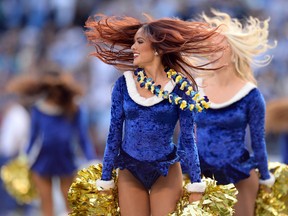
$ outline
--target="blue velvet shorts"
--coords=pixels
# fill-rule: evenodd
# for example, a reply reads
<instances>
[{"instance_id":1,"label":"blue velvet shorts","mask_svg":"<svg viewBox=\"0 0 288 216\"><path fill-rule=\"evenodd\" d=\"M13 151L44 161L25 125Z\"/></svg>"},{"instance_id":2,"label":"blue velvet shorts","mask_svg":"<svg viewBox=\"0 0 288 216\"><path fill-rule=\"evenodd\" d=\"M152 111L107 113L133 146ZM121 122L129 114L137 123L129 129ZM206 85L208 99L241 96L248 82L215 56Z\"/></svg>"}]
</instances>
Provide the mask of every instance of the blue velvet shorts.
<instances>
[{"instance_id":1,"label":"blue velvet shorts","mask_svg":"<svg viewBox=\"0 0 288 216\"><path fill-rule=\"evenodd\" d=\"M256 168L256 164L254 160L254 157L251 157L248 152L244 152L242 156L237 160L237 159L226 163L226 165L222 167L218 167L217 164L217 160L213 165L206 163L205 158L199 157L200 161L201 168L201 172L205 177L209 177L216 180L218 185L223 185L231 183L235 184L236 183L240 181L249 177L250 176L250 172L251 170Z\"/></svg>"},{"instance_id":2,"label":"blue velvet shorts","mask_svg":"<svg viewBox=\"0 0 288 216\"><path fill-rule=\"evenodd\" d=\"M176 145L174 149L169 155L168 155L156 161L149 162L145 161L140 161L132 157L123 150L121 149L119 154L115 161L115 168L118 168L122 170L125 169L129 170L143 185L147 190L151 189L152 186L160 176L167 176L168 172L170 166L180 160L179 156L177 154L177 150Z\"/></svg>"}]
</instances>

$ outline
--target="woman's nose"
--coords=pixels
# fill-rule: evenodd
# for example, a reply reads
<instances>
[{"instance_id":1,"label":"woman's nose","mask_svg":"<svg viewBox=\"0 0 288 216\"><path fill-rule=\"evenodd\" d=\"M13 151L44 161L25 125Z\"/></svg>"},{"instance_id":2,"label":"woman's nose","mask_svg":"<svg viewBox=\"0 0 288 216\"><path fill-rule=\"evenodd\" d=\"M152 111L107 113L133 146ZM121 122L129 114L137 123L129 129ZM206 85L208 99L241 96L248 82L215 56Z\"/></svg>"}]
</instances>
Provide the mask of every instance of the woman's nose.
<instances>
[{"instance_id":1,"label":"woman's nose","mask_svg":"<svg viewBox=\"0 0 288 216\"><path fill-rule=\"evenodd\" d=\"M136 44L132 44L131 49L133 52L135 50L135 46L134 45Z\"/></svg>"}]
</instances>

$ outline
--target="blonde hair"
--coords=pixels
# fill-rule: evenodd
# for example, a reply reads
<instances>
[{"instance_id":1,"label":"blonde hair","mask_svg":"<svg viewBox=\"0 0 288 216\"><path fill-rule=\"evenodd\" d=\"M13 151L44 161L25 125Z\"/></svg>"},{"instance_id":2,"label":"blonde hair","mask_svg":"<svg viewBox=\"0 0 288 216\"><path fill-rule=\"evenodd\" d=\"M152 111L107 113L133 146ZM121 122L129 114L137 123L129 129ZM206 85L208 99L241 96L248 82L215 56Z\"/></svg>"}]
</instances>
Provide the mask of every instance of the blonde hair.
<instances>
[{"instance_id":1,"label":"blonde hair","mask_svg":"<svg viewBox=\"0 0 288 216\"><path fill-rule=\"evenodd\" d=\"M269 49L274 48L277 44L276 40L271 46L268 42L268 35L269 19L262 21L256 18L251 16L245 19L244 25L241 24L238 19L232 18L226 13L217 11L212 9L211 12L216 16L212 17L209 17L204 13L198 18L207 23L212 27L219 27L219 32L226 37L227 41L230 45L232 52L232 59L231 59L234 63L237 72L240 77L244 79L252 82L256 84L257 83L255 78L251 67L252 65L257 67L264 66L268 65L272 59L272 55L266 55L261 59L256 59L255 57L265 52Z\"/></svg>"}]
</instances>

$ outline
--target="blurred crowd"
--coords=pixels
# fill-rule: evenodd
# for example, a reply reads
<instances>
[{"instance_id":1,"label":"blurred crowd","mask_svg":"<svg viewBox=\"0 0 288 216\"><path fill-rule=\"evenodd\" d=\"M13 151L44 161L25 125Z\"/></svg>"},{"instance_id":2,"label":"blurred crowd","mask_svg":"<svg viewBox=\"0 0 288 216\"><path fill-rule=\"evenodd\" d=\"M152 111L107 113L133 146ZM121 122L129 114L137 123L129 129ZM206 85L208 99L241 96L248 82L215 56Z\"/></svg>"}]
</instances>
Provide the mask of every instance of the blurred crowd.
<instances>
[{"instance_id":1,"label":"blurred crowd","mask_svg":"<svg viewBox=\"0 0 288 216\"><path fill-rule=\"evenodd\" d=\"M85 22L89 16L98 13L110 15L129 15L141 18L143 13L149 14L156 18L176 16L183 19L190 19L202 12L209 14L211 7L226 12L235 17L240 19L251 15L263 20L270 17L270 31L269 36L272 44L275 39L278 43L276 48L271 50L269 54L273 55L273 60L267 67L260 68L255 71L259 87L267 102L274 99L288 97L288 78L287 74L288 64L288 0L282 0L171 0L125 0L119 1L111 0L6 0L0 0L0 126L5 123L1 120L10 104L11 99L5 89L7 83L12 79L20 75L33 76L48 68L58 67L67 73L71 73L85 89L85 93L80 102L87 107L89 115L90 134L97 153L101 159L104 149L109 126L110 114L109 110L111 90L114 82L121 74L112 67L104 64L95 58L88 56L94 49L88 46L84 35L85 27ZM15 154L15 149L2 148L0 150L0 156L12 151L10 155ZM273 147L268 147L268 152L274 153ZM24 112L18 107L14 107L16 111ZM0 138L4 133L0 131ZM0 215L2 210L0 205Z\"/></svg>"}]
</instances>

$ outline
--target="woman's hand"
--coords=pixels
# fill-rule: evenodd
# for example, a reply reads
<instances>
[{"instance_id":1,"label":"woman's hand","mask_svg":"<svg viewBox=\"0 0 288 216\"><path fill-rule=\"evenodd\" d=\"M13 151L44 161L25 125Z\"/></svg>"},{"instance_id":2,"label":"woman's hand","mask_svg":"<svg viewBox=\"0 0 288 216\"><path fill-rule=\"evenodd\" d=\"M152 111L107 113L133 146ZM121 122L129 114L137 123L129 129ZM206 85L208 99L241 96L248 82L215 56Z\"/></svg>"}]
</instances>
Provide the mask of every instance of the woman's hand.
<instances>
[{"instance_id":1,"label":"woman's hand","mask_svg":"<svg viewBox=\"0 0 288 216\"><path fill-rule=\"evenodd\" d=\"M189 197L189 203L195 202L196 201L200 201L203 196L203 193L197 192L192 192Z\"/></svg>"},{"instance_id":2,"label":"woman's hand","mask_svg":"<svg viewBox=\"0 0 288 216\"><path fill-rule=\"evenodd\" d=\"M112 196L113 195L113 191L111 189L109 190L99 190L98 193L100 196Z\"/></svg>"},{"instance_id":3,"label":"woman's hand","mask_svg":"<svg viewBox=\"0 0 288 216\"><path fill-rule=\"evenodd\" d=\"M272 188L268 186L264 185L260 185L260 188L267 193L271 193L272 192Z\"/></svg>"}]
</instances>

